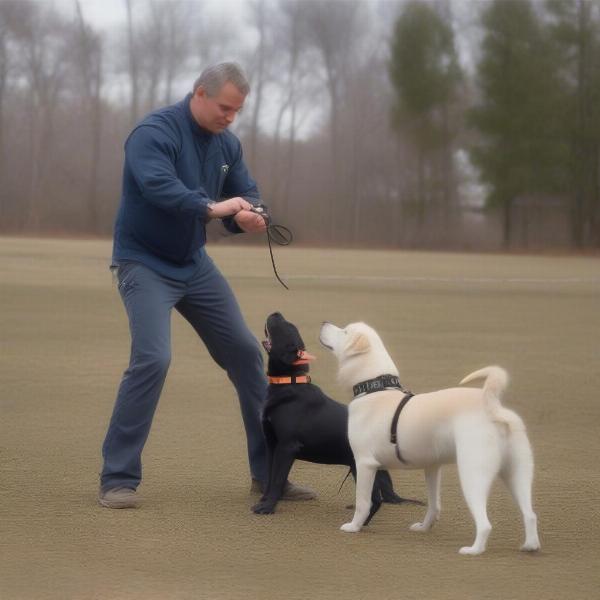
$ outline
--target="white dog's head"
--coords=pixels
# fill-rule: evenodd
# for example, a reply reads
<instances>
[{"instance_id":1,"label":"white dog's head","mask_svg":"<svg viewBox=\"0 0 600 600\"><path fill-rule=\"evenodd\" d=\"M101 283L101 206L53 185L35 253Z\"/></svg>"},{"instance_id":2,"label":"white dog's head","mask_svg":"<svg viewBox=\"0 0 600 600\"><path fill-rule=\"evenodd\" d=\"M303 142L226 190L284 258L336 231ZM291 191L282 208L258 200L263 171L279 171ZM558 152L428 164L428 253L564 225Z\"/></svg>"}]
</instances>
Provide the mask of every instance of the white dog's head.
<instances>
[{"instance_id":1,"label":"white dog's head","mask_svg":"<svg viewBox=\"0 0 600 600\"><path fill-rule=\"evenodd\" d=\"M360 382L377 377L384 374L398 375L398 371L391 358L386 350L380 337L371 327L362 322L352 323L342 329L330 323L326 322L322 324L319 340L324 346L332 351L338 360L339 366L338 378L343 385L350 388Z\"/></svg>"}]
</instances>

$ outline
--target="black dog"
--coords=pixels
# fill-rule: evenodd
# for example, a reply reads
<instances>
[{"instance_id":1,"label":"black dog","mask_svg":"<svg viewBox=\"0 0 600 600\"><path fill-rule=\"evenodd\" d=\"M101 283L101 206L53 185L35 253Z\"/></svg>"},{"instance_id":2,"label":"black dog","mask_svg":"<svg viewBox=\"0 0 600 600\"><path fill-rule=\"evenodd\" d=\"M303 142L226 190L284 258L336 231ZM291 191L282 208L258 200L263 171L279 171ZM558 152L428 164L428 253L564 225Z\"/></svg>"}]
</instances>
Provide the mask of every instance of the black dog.
<instances>
[{"instance_id":1,"label":"black dog","mask_svg":"<svg viewBox=\"0 0 600 600\"><path fill-rule=\"evenodd\" d=\"M269 481L261 499L252 509L257 514L271 514L282 495L290 469L296 459L317 463L347 465L356 480L356 468L347 433L348 413L347 406L336 402L324 394L318 386L310 383L308 362L312 357L306 352L304 343L296 327L277 312L268 317L265 328L266 340L262 342L268 354L268 373L270 383L262 418L262 424L268 447L269 463ZM399 503L407 501L395 494L389 472L381 470L377 472L372 495L372 506L367 524L383 503Z\"/></svg>"}]
</instances>

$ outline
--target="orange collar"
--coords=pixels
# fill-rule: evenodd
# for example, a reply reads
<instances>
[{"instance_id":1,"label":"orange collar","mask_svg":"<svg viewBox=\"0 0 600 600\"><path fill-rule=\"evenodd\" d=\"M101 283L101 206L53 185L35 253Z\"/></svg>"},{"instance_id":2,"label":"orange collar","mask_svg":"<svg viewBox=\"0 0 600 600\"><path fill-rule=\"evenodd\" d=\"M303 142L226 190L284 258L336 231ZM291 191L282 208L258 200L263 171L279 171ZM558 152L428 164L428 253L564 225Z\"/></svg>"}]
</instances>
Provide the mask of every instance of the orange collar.
<instances>
[{"instance_id":1,"label":"orange collar","mask_svg":"<svg viewBox=\"0 0 600 600\"><path fill-rule=\"evenodd\" d=\"M310 383L311 379L309 375L294 376L277 377L273 377L269 376L268 380L270 384L281 384L304 383Z\"/></svg>"}]
</instances>

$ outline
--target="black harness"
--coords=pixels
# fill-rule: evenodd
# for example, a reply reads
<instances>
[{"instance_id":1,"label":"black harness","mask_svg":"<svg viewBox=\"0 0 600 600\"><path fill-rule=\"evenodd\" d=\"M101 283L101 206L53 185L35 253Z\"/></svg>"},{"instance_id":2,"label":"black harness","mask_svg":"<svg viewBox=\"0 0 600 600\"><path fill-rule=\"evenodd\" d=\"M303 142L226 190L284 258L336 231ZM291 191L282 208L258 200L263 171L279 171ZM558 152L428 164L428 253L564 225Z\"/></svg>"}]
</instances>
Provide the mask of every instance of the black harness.
<instances>
[{"instance_id":1,"label":"black harness","mask_svg":"<svg viewBox=\"0 0 600 600\"><path fill-rule=\"evenodd\" d=\"M360 395L382 391L390 388L400 390L405 394L395 411L392 421L390 432L390 443L394 444L397 458L406 465L406 462L401 455L397 440L397 426L400 414L407 403L415 394L405 389L401 384L397 376L386 374L373 379L361 382L353 387L354 398Z\"/></svg>"},{"instance_id":2,"label":"black harness","mask_svg":"<svg viewBox=\"0 0 600 600\"><path fill-rule=\"evenodd\" d=\"M390 442L395 445L395 450L397 458L403 463L408 463L402 456L397 442L397 425L399 418L400 414L407 402L415 395L411 392L407 392L397 407L393 417L390 434Z\"/></svg>"}]
</instances>

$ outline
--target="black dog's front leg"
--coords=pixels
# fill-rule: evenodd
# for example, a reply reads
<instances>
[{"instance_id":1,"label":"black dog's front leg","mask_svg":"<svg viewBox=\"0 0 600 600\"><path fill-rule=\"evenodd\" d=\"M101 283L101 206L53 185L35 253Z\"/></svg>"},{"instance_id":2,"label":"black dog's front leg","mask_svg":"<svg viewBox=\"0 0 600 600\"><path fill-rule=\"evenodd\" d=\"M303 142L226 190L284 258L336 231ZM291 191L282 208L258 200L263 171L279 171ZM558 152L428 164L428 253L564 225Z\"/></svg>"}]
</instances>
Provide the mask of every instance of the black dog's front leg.
<instances>
[{"instance_id":1,"label":"black dog's front leg","mask_svg":"<svg viewBox=\"0 0 600 600\"><path fill-rule=\"evenodd\" d=\"M274 449L273 455L267 488L259 502L251 508L255 514L271 514L275 512L275 506L283 494L284 488L290 471L296 456L297 450L295 446L279 444Z\"/></svg>"}]
</instances>

